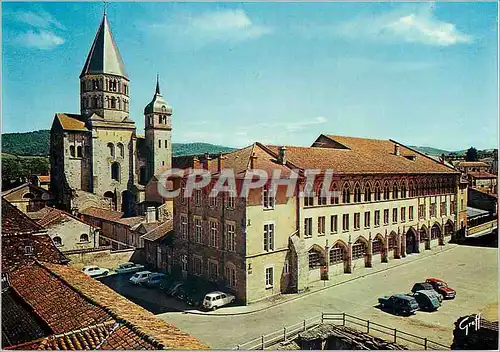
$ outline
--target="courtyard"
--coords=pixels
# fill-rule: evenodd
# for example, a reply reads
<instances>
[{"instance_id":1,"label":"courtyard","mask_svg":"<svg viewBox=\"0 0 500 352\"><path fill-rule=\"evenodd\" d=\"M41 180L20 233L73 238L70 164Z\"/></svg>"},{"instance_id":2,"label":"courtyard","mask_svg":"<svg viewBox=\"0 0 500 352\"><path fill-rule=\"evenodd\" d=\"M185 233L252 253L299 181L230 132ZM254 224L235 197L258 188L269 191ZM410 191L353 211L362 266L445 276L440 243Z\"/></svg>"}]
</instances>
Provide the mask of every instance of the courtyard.
<instances>
[{"instance_id":1,"label":"courtyard","mask_svg":"<svg viewBox=\"0 0 500 352\"><path fill-rule=\"evenodd\" d=\"M446 245L452 247L421 259L404 258L408 263L383 271L378 272L307 295L303 295L294 300L282 303L254 313L229 315L212 315L186 314L165 308L158 316L186 331L216 349L227 349L301 321L324 312L345 312L378 323L430 339L441 344L450 345L453 337L454 322L461 316L480 313L489 320L498 320L497 308L498 300L498 249L489 247ZM436 312L429 313L420 311L415 315L408 317L396 316L378 309L377 304L378 297L395 293L408 293L414 282L424 281L427 277L436 277L444 280L457 291L457 299L444 301L442 307ZM236 308L225 308L228 312ZM143 299L147 296L145 291Z\"/></svg>"}]
</instances>

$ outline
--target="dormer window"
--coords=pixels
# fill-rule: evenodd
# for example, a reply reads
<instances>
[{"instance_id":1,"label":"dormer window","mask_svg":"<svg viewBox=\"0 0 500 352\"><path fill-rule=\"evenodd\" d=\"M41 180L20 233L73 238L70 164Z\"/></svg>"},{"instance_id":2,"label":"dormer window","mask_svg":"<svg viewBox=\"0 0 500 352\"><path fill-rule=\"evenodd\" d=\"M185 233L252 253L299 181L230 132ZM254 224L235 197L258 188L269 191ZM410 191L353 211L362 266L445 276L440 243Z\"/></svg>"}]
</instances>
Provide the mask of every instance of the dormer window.
<instances>
[{"instance_id":1,"label":"dormer window","mask_svg":"<svg viewBox=\"0 0 500 352\"><path fill-rule=\"evenodd\" d=\"M31 246L25 246L24 249L24 254L27 255L32 255L33 253L33 247Z\"/></svg>"}]
</instances>

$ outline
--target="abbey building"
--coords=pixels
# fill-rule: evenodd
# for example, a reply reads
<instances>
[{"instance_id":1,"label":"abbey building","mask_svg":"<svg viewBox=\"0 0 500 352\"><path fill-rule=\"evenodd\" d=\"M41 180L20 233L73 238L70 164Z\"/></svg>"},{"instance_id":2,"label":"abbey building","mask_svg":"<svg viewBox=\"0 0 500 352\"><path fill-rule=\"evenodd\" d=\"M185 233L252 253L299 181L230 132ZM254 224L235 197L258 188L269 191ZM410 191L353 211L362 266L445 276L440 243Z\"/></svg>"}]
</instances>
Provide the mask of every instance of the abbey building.
<instances>
[{"instance_id":1,"label":"abbey building","mask_svg":"<svg viewBox=\"0 0 500 352\"><path fill-rule=\"evenodd\" d=\"M80 75L80 114L56 113L52 124L50 138L51 188L58 203L62 204L69 210L77 210L91 206L106 207L122 211L131 215L137 210L134 205L147 202L148 184L160 168L170 168L172 151L171 140L172 125L171 121L172 109L161 95L158 78L152 100L144 108L145 132L143 136L137 134L135 123L129 113L130 101L130 80L112 33L105 13Z\"/></svg>"}]
</instances>

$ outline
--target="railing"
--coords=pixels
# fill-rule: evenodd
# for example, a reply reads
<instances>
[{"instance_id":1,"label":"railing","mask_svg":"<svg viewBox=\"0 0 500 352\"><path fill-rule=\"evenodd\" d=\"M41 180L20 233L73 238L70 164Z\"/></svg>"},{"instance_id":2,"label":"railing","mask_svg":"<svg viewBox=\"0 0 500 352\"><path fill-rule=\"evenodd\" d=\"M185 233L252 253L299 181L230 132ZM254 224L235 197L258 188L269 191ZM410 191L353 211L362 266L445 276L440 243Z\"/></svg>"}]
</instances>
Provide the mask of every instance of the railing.
<instances>
[{"instance_id":1,"label":"railing","mask_svg":"<svg viewBox=\"0 0 500 352\"><path fill-rule=\"evenodd\" d=\"M497 221L496 219L473 227L471 227L467 229L467 235L473 235L483 231L492 230L496 228L497 228Z\"/></svg>"},{"instance_id":2,"label":"railing","mask_svg":"<svg viewBox=\"0 0 500 352\"><path fill-rule=\"evenodd\" d=\"M375 332L384 336L385 339L404 345L410 344L419 348L434 350L449 350L450 346L444 345L426 338L409 333L345 313L322 313L322 314L302 321L302 322L284 328L236 346L236 350L242 349L247 350L261 350L281 342L291 340L299 335L299 333L326 322L332 322L338 325L353 327L359 330L366 330L366 333Z\"/></svg>"}]
</instances>

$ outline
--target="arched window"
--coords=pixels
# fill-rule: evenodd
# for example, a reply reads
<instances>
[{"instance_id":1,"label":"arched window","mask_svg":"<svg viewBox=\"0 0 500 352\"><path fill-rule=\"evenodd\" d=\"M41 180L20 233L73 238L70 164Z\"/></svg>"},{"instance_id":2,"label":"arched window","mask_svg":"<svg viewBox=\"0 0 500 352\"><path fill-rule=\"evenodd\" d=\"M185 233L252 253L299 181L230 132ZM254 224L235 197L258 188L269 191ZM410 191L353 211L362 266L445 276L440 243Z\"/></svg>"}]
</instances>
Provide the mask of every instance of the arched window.
<instances>
[{"instance_id":1,"label":"arched window","mask_svg":"<svg viewBox=\"0 0 500 352\"><path fill-rule=\"evenodd\" d=\"M414 197L415 195L414 190L415 192L414 188L413 181L410 181L409 184L409 197Z\"/></svg>"},{"instance_id":2,"label":"arched window","mask_svg":"<svg viewBox=\"0 0 500 352\"><path fill-rule=\"evenodd\" d=\"M376 237L372 242L372 254L377 254L381 253L384 246L383 239L382 241L381 237Z\"/></svg>"},{"instance_id":3,"label":"arched window","mask_svg":"<svg viewBox=\"0 0 500 352\"><path fill-rule=\"evenodd\" d=\"M61 237L57 236L52 239L54 244L57 246L61 246L62 245L62 241Z\"/></svg>"},{"instance_id":4,"label":"arched window","mask_svg":"<svg viewBox=\"0 0 500 352\"><path fill-rule=\"evenodd\" d=\"M346 183L345 182L342 193L343 203L350 203L350 192L349 185Z\"/></svg>"},{"instance_id":5,"label":"arched window","mask_svg":"<svg viewBox=\"0 0 500 352\"><path fill-rule=\"evenodd\" d=\"M34 195L33 194L28 192L29 193L25 193L22 197L24 199L33 199L34 197Z\"/></svg>"},{"instance_id":6,"label":"arched window","mask_svg":"<svg viewBox=\"0 0 500 352\"><path fill-rule=\"evenodd\" d=\"M331 248L329 258L329 264L331 265L335 264L342 263L346 260L347 256L347 252L345 246L339 243L337 243Z\"/></svg>"},{"instance_id":7,"label":"arched window","mask_svg":"<svg viewBox=\"0 0 500 352\"><path fill-rule=\"evenodd\" d=\"M384 185L384 200L389 200L390 194L389 187L389 183L386 181Z\"/></svg>"},{"instance_id":8,"label":"arched window","mask_svg":"<svg viewBox=\"0 0 500 352\"><path fill-rule=\"evenodd\" d=\"M406 198L407 196L407 192L406 185L403 181L401 193L401 198Z\"/></svg>"},{"instance_id":9,"label":"arched window","mask_svg":"<svg viewBox=\"0 0 500 352\"><path fill-rule=\"evenodd\" d=\"M77 157L81 157L79 158L83 157L82 146L77 146Z\"/></svg>"},{"instance_id":10,"label":"arched window","mask_svg":"<svg viewBox=\"0 0 500 352\"><path fill-rule=\"evenodd\" d=\"M327 203L327 194L326 190L323 189L323 183L322 183L320 184L319 184L317 192L318 201L318 205L326 205Z\"/></svg>"},{"instance_id":11,"label":"arched window","mask_svg":"<svg viewBox=\"0 0 500 352\"><path fill-rule=\"evenodd\" d=\"M117 181L120 182L120 167L119 163L115 162L111 164L111 177L112 179Z\"/></svg>"},{"instance_id":12,"label":"arched window","mask_svg":"<svg viewBox=\"0 0 500 352\"><path fill-rule=\"evenodd\" d=\"M353 244L352 249L352 257L353 261L355 259L363 258L367 252L368 247L366 242L364 241L360 238Z\"/></svg>"},{"instance_id":13,"label":"arched window","mask_svg":"<svg viewBox=\"0 0 500 352\"><path fill-rule=\"evenodd\" d=\"M375 197L374 195L375 201L380 201L381 199L381 190L379 182L377 182L375 186Z\"/></svg>"},{"instance_id":14,"label":"arched window","mask_svg":"<svg viewBox=\"0 0 500 352\"><path fill-rule=\"evenodd\" d=\"M117 98L113 97L111 99L111 108L114 109L116 108L116 99Z\"/></svg>"},{"instance_id":15,"label":"arched window","mask_svg":"<svg viewBox=\"0 0 500 352\"><path fill-rule=\"evenodd\" d=\"M361 189L359 184L358 183L355 185L354 192L354 202L356 203L361 202Z\"/></svg>"},{"instance_id":16,"label":"arched window","mask_svg":"<svg viewBox=\"0 0 500 352\"><path fill-rule=\"evenodd\" d=\"M324 265L324 257L322 253L316 248L314 247L309 250L309 268L310 270L318 268Z\"/></svg>"},{"instance_id":17,"label":"arched window","mask_svg":"<svg viewBox=\"0 0 500 352\"><path fill-rule=\"evenodd\" d=\"M117 106L118 110L121 110L121 99L119 98L117 98Z\"/></svg>"},{"instance_id":18,"label":"arched window","mask_svg":"<svg viewBox=\"0 0 500 352\"><path fill-rule=\"evenodd\" d=\"M113 143L108 143L107 146L109 150L109 155L114 158L115 156L115 152Z\"/></svg>"},{"instance_id":19,"label":"arched window","mask_svg":"<svg viewBox=\"0 0 500 352\"><path fill-rule=\"evenodd\" d=\"M330 200L331 204L339 204L339 193L338 189L337 184L333 183L331 190L331 195Z\"/></svg>"},{"instance_id":20,"label":"arched window","mask_svg":"<svg viewBox=\"0 0 500 352\"><path fill-rule=\"evenodd\" d=\"M76 146L72 145L70 147L70 155L71 157L75 157L75 147Z\"/></svg>"},{"instance_id":21,"label":"arched window","mask_svg":"<svg viewBox=\"0 0 500 352\"><path fill-rule=\"evenodd\" d=\"M122 143L118 143L117 146L119 154L120 157L123 158L124 158L124 147Z\"/></svg>"},{"instance_id":22,"label":"arched window","mask_svg":"<svg viewBox=\"0 0 500 352\"><path fill-rule=\"evenodd\" d=\"M394 182L393 187L393 199L398 199L398 187L397 182Z\"/></svg>"},{"instance_id":23,"label":"arched window","mask_svg":"<svg viewBox=\"0 0 500 352\"><path fill-rule=\"evenodd\" d=\"M314 204L314 195L313 188L312 184L309 183L305 185L304 192L304 206L313 206Z\"/></svg>"},{"instance_id":24,"label":"arched window","mask_svg":"<svg viewBox=\"0 0 500 352\"><path fill-rule=\"evenodd\" d=\"M80 237L80 242L89 242L89 238L87 234L81 234Z\"/></svg>"},{"instance_id":25,"label":"arched window","mask_svg":"<svg viewBox=\"0 0 500 352\"><path fill-rule=\"evenodd\" d=\"M371 189L369 184L366 184L364 190L364 201L367 202L371 201L371 193L372 195Z\"/></svg>"}]
</instances>

